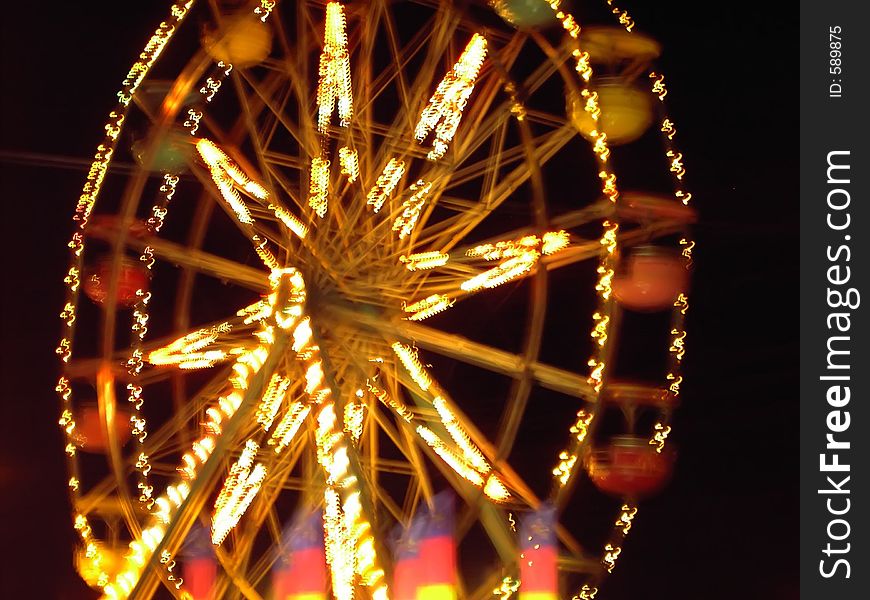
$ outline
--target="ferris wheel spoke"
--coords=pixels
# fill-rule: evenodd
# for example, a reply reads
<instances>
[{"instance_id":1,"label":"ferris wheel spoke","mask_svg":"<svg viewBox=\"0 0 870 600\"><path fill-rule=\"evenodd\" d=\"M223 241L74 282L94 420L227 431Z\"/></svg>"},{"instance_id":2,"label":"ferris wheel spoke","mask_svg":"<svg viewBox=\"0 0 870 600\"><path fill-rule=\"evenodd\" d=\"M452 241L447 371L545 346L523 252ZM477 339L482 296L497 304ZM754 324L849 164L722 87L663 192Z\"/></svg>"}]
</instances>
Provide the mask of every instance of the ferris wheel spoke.
<instances>
[{"instance_id":1,"label":"ferris wheel spoke","mask_svg":"<svg viewBox=\"0 0 870 600\"><path fill-rule=\"evenodd\" d=\"M413 137L414 126L418 117L416 113L426 99L421 96L429 93L430 88L443 57L453 38L454 33L460 24L460 19L444 5L438 3L428 36L425 59L407 89L415 91L413 96L408 90L388 130L390 134L386 136L377 153L374 165L375 171L379 171L391 156L399 155L402 160L412 153L418 155L417 144ZM402 56L396 54L397 42L389 47L394 56L394 63L401 72ZM388 10L384 10L384 20L388 28L395 27ZM399 140L397 146L388 140Z\"/></svg>"},{"instance_id":2,"label":"ferris wheel spoke","mask_svg":"<svg viewBox=\"0 0 870 600\"><path fill-rule=\"evenodd\" d=\"M237 586L243 582L247 590L246 597L260 597L251 595L256 593L255 589L265 574L259 562L250 567L250 563L257 536L264 524L272 513L275 502L284 489L292 471L305 450L305 446L301 439L296 439L289 450L275 456L268 466L269 476L265 481L256 501L246 513L244 523L235 536L234 551L231 553L222 547L216 549L225 556L221 562L225 569L231 569L234 574L233 584ZM273 544L278 547L281 543L280 531L273 531ZM269 568L275 556L264 556L269 562Z\"/></svg>"},{"instance_id":3,"label":"ferris wheel spoke","mask_svg":"<svg viewBox=\"0 0 870 600\"><path fill-rule=\"evenodd\" d=\"M136 582L131 594L134 598L139 594L146 598L153 593L157 584L156 577L162 570L158 566L161 554L165 550L175 553L198 515L203 509L210 495L219 470L227 453L236 439L238 431L248 422L257 401L261 396L271 375L283 354L287 341L283 333L277 333L274 341L261 367L253 374L239 406L223 428L221 435L217 437L214 448L197 472L196 478L190 486L190 491L180 504L156 546L152 551L149 563Z\"/></svg>"},{"instance_id":4,"label":"ferris wheel spoke","mask_svg":"<svg viewBox=\"0 0 870 600\"><path fill-rule=\"evenodd\" d=\"M539 385L566 395L587 400L594 400L596 394L586 382L585 376L556 368L536 361L529 362L517 355L418 323L401 320L392 320L363 311L336 305L323 308L324 312L339 322L353 324L358 328L375 331L386 337L396 336L412 341L424 349L434 351L446 357L462 361L474 366L519 379L524 373L529 373Z\"/></svg>"},{"instance_id":5,"label":"ferris wheel spoke","mask_svg":"<svg viewBox=\"0 0 870 600\"><path fill-rule=\"evenodd\" d=\"M436 248L444 252L448 251L455 246L482 221L515 192L531 175L530 170L523 166L518 166L506 174L493 189L490 193L486 195L476 207L458 218L454 226L431 243L431 247ZM576 136L576 131L571 126L565 126L548 134L545 140L533 150L532 157L539 165L543 165L563 147Z\"/></svg>"},{"instance_id":6,"label":"ferris wheel spoke","mask_svg":"<svg viewBox=\"0 0 870 600\"><path fill-rule=\"evenodd\" d=\"M185 269L204 274L225 282L230 283L261 293L268 291L269 287L267 272L201 250L197 250L172 242L158 238L147 238L141 242L131 241L130 245L137 248L147 245L153 249L154 256Z\"/></svg>"},{"instance_id":7,"label":"ferris wheel spoke","mask_svg":"<svg viewBox=\"0 0 870 600\"><path fill-rule=\"evenodd\" d=\"M251 73L243 71L238 77L252 90L259 100L264 105L299 146L307 153L317 154L317 140L313 137L313 132L308 132L305 126L295 125L279 104L275 102L269 90L263 89L263 84L255 80ZM241 90L238 97L244 98L244 103L249 102ZM270 144L266 143L263 148L268 148ZM251 127L249 124L249 132Z\"/></svg>"}]
</instances>

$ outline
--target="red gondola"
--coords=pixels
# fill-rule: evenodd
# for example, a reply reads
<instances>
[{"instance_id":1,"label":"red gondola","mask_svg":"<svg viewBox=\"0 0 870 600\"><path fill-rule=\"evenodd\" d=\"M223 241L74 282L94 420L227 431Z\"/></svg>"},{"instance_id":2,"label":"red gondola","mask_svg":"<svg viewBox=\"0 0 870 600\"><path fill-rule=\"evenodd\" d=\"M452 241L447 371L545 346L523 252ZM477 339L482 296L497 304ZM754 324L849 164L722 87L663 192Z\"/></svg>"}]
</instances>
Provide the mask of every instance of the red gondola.
<instances>
[{"instance_id":1,"label":"red gondola","mask_svg":"<svg viewBox=\"0 0 870 600\"><path fill-rule=\"evenodd\" d=\"M605 493L621 497L627 496L634 497L648 496L658 492L668 481L672 468L672 456L668 453L661 453L645 438L633 436L623 436L614 438L606 449L593 452L589 458L587 466L590 477L596 486Z\"/></svg>"}]
</instances>

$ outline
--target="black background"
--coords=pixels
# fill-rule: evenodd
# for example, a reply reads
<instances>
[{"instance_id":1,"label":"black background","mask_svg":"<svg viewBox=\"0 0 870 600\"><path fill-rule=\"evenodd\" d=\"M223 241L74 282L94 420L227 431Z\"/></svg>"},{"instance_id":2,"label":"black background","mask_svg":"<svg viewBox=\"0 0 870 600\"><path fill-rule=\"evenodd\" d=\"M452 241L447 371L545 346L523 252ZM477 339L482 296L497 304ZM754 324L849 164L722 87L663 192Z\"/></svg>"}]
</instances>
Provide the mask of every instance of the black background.
<instances>
[{"instance_id":1,"label":"black background","mask_svg":"<svg viewBox=\"0 0 870 600\"><path fill-rule=\"evenodd\" d=\"M798 213L797 150L798 110L797 11L777 11L772 4L708 3L668 0L654 3L624 2L641 28L663 42L671 112L675 117L697 208L701 211L683 396L673 438L682 450L673 482L667 490L644 505L618 565L599 598L795 598L798 594ZM57 425L55 348L72 211L83 180L83 172L15 164L10 158L17 150L89 159L120 79L164 12L166 2L47 2L7 9L2 20L2 282L2 453L0 457L0 538L3 548L0 581L4 597L61 598L92 597L71 568L72 541L61 438Z\"/></svg>"}]
</instances>

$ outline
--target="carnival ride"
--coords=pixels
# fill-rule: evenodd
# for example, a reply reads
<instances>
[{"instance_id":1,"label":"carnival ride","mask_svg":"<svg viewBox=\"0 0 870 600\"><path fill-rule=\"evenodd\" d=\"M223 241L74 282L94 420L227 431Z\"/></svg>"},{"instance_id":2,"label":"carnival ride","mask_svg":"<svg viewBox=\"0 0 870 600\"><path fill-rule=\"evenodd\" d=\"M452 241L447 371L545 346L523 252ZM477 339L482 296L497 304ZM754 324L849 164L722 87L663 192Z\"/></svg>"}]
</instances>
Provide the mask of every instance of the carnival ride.
<instances>
[{"instance_id":1,"label":"carnival ride","mask_svg":"<svg viewBox=\"0 0 870 600\"><path fill-rule=\"evenodd\" d=\"M322 521L323 597L400 597L401 548L424 516L436 522L441 489L451 489L460 500L449 544L439 552L455 572L437 597L595 597L603 577L613 570L642 498L661 489L671 472L670 417L680 395L694 217L674 122L665 110L666 81L655 65L660 45L637 31L630 13L605 0L616 26L582 26L558 1L504 0L488 4L440 2L217 2L195 7L193 0L175 3L125 78L76 208L62 320L60 395L80 574L107 597L275 597L286 539L312 509ZM655 382L614 372L619 341L628 338L626 313L666 320L663 348L644 348L662 366ZM571 530L584 506L572 499L582 479L616 500L602 539L590 543ZM633 167L636 152L662 176L628 179L641 191L624 191L614 167ZM558 306L566 286L588 286L589 310ZM188 548L204 531L212 554L203 571ZM528 440L547 449L557 436L563 449L542 466ZM570 368L546 363L548 343ZM115 175L111 163L127 160L133 167Z\"/></svg>"}]
</instances>

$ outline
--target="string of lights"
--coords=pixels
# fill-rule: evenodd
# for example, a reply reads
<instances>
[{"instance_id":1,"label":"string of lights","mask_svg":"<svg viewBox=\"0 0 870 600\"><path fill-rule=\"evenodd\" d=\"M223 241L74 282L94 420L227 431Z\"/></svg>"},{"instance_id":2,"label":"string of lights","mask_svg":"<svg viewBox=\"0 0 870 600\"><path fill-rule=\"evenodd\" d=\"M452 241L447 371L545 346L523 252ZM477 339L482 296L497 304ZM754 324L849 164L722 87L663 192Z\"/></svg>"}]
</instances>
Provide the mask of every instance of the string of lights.
<instances>
[{"instance_id":1,"label":"string of lights","mask_svg":"<svg viewBox=\"0 0 870 600\"><path fill-rule=\"evenodd\" d=\"M664 108L664 100L668 93L664 75L653 70L647 75L650 82L650 93L657 99L661 118L660 131L665 149L665 158L673 181L675 201L687 206L693 197L685 188L683 180L686 172L682 153L677 150L674 140L677 132L676 125ZM685 351L685 317L689 307L687 290L682 290L677 296L671 311L671 324L669 335L667 375L668 389L675 399L679 396L682 379L680 372ZM605 544L601 561L607 573L611 573L622 550L622 546L638 510L636 506L626 501L622 506L609 541ZM667 439L672 430L669 422L671 409L666 409L660 420L655 423L649 443L659 454L664 450ZM695 244L686 225L679 241L684 268L690 269L693 251ZM612 0L606 0L619 22L630 34L635 26L634 21L627 12L614 5ZM575 599L593 598L597 591L598 577L582 587ZM598 332L599 341L602 332Z\"/></svg>"},{"instance_id":2,"label":"string of lights","mask_svg":"<svg viewBox=\"0 0 870 600\"><path fill-rule=\"evenodd\" d=\"M78 295L83 267L84 233L90 216L103 185L129 105L139 86L190 10L194 0L185 0L172 4L169 17L158 26L126 75L117 94L118 104L109 114L104 126L105 136L98 146L79 197L73 218L76 228L68 245L71 251L70 266L64 279L66 294L64 307L60 314L62 325L61 338L56 351L61 361L61 369L63 373L72 353L72 343L78 303ZM55 387L61 404L60 426L65 437L65 450L69 475L68 486L72 507L78 506L81 492L79 467L76 459L75 416L70 379L65 374L60 376ZM73 524L80 537L95 580L102 587L108 583L109 575L103 566L105 562L87 516L75 508L73 516Z\"/></svg>"}]
</instances>

